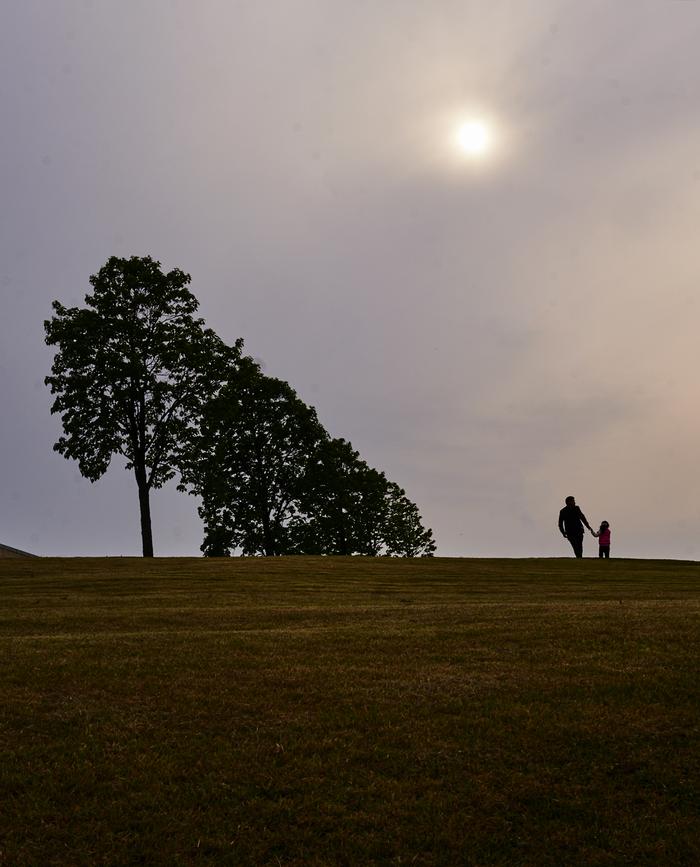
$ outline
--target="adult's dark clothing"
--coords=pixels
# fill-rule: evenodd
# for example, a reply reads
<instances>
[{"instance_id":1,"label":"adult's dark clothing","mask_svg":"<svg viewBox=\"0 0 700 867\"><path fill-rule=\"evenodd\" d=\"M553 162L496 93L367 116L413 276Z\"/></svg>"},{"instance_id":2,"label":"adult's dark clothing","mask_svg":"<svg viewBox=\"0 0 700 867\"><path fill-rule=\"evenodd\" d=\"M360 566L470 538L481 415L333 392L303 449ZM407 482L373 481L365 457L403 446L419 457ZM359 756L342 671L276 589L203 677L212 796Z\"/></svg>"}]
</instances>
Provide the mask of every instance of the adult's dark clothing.
<instances>
[{"instance_id":1,"label":"adult's dark clothing","mask_svg":"<svg viewBox=\"0 0 700 867\"><path fill-rule=\"evenodd\" d=\"M566 536L572 546L575 556L580 559L583 555L583 546L584 524L588 526L588 521L578 505L567 505L559 512L559 529L562 534Z\"/></svg>"},{"instance_id":2,"label":"adult's dark clothing","mask_svg":"<svg viewBox=\"0 0 700 867\"><path fill-rule=\"evenodd\" d=\"M567 535L568 540L570 543L574 552L576 558L583 558L583 534L580 535Z\"/></svg>"},{"instance_id":3,"label":"adult's dark clothing","mask_svg":"<svg viewBox=\"0 0 700 867\"><path fill-rule=\"evenodd\" d=\"M568 536L573 535L578 535L583 536L584 532L584 525L589 526L585 516L578 505L567 505L559 511L559 530Z\"/></svg>"}]
</instances>

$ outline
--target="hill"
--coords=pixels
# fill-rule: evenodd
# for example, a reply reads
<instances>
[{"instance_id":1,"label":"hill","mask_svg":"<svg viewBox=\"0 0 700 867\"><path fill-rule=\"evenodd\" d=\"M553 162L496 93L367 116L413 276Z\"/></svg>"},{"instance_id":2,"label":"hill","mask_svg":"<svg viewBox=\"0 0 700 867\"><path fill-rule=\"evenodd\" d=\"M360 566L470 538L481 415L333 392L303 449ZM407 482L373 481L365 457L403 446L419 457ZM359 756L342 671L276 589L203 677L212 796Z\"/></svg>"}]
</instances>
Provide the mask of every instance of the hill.
<instances>
[{"instance_id":1,"label":"hill","mask_svg":"<svg viewBox=\"0 0 700 867\"><path fill-rule=\"evenodd\" d=\"M0 768L0 865L345 864L700 864L700 762L698 614L700 610L700 567L696 563L648 561L307 558L195 559L38 559L0 561L2 667L0 671L0 730L5 747Z\"/></svg>"}]
</instances>

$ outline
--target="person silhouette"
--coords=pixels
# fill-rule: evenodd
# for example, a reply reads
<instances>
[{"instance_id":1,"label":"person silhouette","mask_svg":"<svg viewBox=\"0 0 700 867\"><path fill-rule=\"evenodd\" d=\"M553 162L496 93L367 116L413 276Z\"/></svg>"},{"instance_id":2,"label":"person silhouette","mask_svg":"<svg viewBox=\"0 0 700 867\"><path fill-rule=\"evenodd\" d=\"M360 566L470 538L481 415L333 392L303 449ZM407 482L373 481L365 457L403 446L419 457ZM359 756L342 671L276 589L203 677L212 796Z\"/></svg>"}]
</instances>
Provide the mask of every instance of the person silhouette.
<instances>
[{"instance_id":1,"label":"person silhouette","mask_svg":"<svg viewBox=\"0 0 700 867\"><path fill-rule=\"evenodd\" d=\"M593 535L599 538L599 558L610 558L610 548L611 532L609 522L605 521L602 521L598 532L594 532Z\"/></svg>"},{"instance_id":2,"label":"person silhouette","mask_svg":"<svg viewBox=\"0 0 700 867\"><path fill-rule=\"evenodd\" d=\"M565 500L565 507L560 510L558 523L559 529L562 534L570 543L577 558L582 558L583 554L583 547L584 525L595 535L594 532L580 508L576 505L574 496L568 496Z\"/></svg>"}]
</instances>

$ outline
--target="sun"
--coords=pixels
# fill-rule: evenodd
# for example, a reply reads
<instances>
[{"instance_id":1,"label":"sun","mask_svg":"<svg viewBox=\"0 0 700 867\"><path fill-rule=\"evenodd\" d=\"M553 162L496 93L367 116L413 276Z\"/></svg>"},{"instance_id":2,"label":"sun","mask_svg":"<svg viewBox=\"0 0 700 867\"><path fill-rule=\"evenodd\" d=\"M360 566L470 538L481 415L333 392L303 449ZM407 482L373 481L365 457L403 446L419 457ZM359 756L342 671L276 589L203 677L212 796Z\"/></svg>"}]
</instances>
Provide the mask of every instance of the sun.
<instances>
[{"instance_id":1,"label":"sun","mask_svg":"<svg viewBox=\"0 0 700 867\"><path fill-rule=\"evenodd\" d=\"M485 156L491 148L492 144L492 136L491 131L487 123L481 120L471 120L461 124L457 132L456 140L459 148L465 156L476 158Z\"/></svg>"}]
</instances>

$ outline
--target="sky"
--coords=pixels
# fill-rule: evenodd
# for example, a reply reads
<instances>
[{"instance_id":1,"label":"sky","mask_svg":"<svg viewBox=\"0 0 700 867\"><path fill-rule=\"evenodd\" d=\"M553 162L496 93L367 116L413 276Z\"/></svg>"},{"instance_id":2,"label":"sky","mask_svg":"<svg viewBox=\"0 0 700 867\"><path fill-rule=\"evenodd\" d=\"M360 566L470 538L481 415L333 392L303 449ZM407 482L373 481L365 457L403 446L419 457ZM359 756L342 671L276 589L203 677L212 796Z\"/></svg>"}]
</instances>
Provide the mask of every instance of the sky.
<instances>
[{"instance_id":1,"label":"sky","mask_svg":"<svg viewBox=\"0 0 700 867\"><path fill-rule=\"evenodd\" d=\"M333 435L349 439L367 462L407 489L445 556L571 556L555 525L565 496L574 495L592 524L611 522L613 556L700 559L698 343L700 312L700 3L695 0L400 0L148 0L3 0L0 17L0 542L42 555L138 555L141 549L136 486L118 459L95 485L51 448L62 431L43 380L53 360L42 330L53 300L81 306L92 275L112 256L151 255L165 267L186 270L205 322L230 343L239 336L268 374L288 380ZM174 482L152 496L155 555L198 555L203 534L194 499L176 491ZM461 124L475 119L486 124L493 145L477 159L459 150L456 137Z\"/></svg>"}]
</instances>

